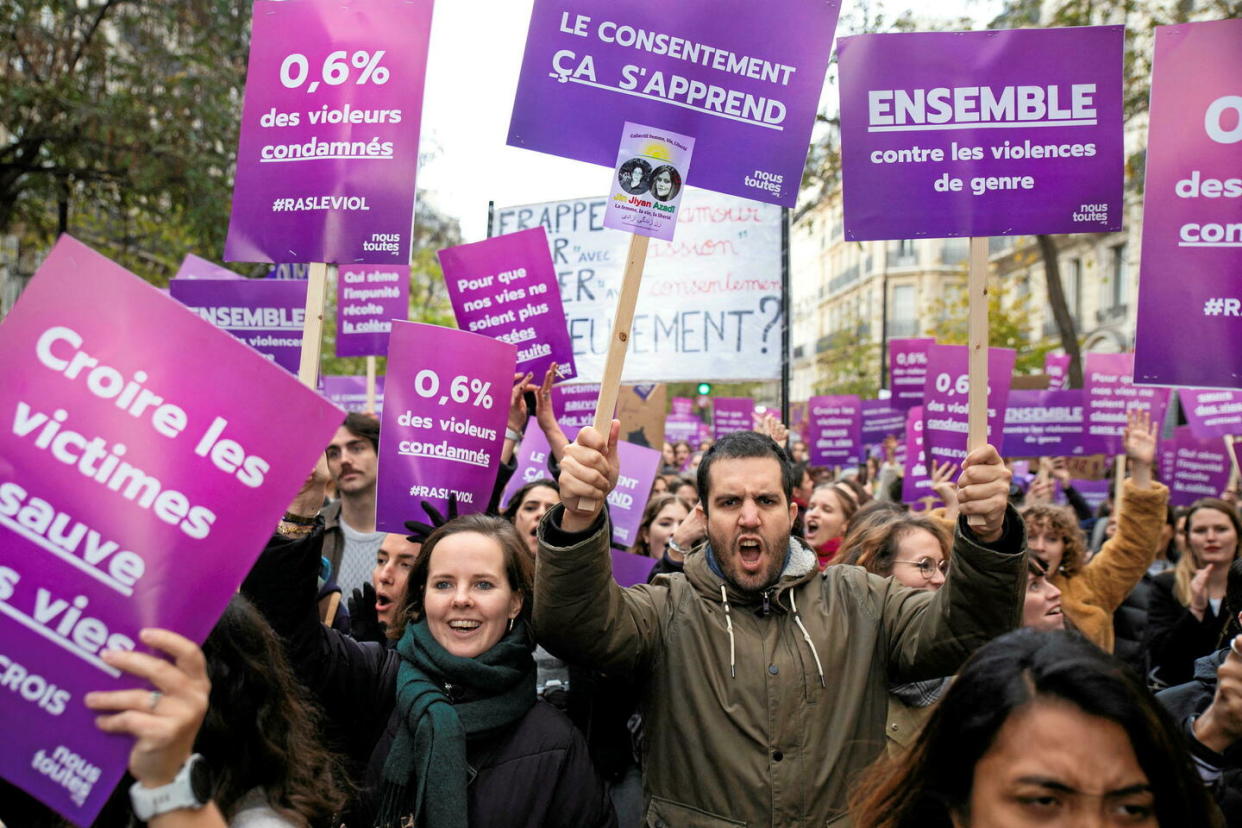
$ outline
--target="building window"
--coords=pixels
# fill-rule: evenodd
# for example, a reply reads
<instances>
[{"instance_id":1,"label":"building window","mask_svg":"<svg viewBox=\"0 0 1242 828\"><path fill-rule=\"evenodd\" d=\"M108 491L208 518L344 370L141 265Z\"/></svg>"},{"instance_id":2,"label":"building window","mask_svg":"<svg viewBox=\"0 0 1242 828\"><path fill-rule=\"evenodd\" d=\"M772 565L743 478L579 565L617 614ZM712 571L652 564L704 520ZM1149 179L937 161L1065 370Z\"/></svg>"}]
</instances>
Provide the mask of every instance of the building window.
<instances>
[{"instance_id":1,"label":"building window","mask_svg":"<svg viewBox=\"0 0 1242 828\"><path fill-rule=\"evenodd\" d=\"M893 287L892 292L889 320L889 336L894 337L915 336L918 332L918 322L915 304L915 285L898 285Z\"/></svg>"}]
</instances>

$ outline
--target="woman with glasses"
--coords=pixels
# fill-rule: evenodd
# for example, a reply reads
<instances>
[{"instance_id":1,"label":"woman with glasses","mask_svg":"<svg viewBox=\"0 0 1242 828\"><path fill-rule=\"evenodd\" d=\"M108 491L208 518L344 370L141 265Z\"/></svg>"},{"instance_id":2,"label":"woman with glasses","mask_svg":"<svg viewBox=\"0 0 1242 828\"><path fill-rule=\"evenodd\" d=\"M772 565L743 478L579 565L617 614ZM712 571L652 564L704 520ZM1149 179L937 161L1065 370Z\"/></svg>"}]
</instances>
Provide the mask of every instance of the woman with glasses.
<instances>
[{"instance_id":1,"label":"woman with glasses","mask_svg":"<svg viewBox=\"0 0 1242 828\"><path fill-rule=\"evenodd\" d=\"M944 586L949 566L950 540L943 527L932 519L897 511L887 504L875 503L861 509L851 522L841 545L841 563L860 566L875 574L888 577L911 589L935 591ZM946 689L951 678L945 677L890 686L886 733L890 754L900 751L916 736L935 704Z\"/></svg>"}]
</instances>

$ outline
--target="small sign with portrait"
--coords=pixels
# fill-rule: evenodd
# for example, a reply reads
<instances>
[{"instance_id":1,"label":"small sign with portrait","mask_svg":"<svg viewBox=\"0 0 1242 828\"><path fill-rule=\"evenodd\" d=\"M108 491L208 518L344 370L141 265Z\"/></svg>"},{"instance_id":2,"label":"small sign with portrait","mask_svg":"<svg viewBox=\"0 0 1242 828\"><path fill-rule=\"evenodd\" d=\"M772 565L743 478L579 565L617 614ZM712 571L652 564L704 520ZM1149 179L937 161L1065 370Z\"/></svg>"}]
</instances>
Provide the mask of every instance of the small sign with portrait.
<instances>
[{"instance_id":1,"label":"small sign with portrait","mask_svg":"<svg viewBox=\"0 0 1242 828\"><path fill-rule=\"evenodd\" d=\"M694 139L680 134L628 122L624 127L611 191L603 226L672 242L685 179L694 147Z\"/></svg>"}]
</instances>

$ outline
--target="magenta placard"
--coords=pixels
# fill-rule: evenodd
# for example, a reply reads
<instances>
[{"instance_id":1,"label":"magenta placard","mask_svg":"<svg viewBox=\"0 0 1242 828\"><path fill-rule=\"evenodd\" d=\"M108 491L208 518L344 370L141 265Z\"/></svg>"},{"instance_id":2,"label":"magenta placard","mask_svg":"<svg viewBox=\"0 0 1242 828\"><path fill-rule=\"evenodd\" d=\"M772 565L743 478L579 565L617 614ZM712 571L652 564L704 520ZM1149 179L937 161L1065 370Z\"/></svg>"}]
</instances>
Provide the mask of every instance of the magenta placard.
<instances>
[{"instance_id":1,"label":"magenta placard","mask_svg":"<svg viewBox=\"0 0 1242 828\"><path fill-rule=\"evenodd\" d=\"M1175 447L1172 478L1169 484L1170 492L1170 504L1175 507L1186 506L1203 497L1219 498L1228 484L1232 463L1223 439L1201 440L1195 437L1188 426L1180 426L1175 429L1173 441Z\"/></svg>"},{"instance_id":2,"label":"magenta placard","mask_svg":"<svg viewBox=\"0 0 1242 828\"><path fill-rule=\"evenodd\" d=\"M570 380L578 375L568 332L557 275L552 261L546 230L541 226L438 251L447 290L459 328L517 345L517 370L532 373L539 383L552 362L557 363L557 381Z\"/></svg>"},{"instance_id":3,"label":"magenta placard","mask_svg":"<svg viewBox=\"0 0 1242 828\"><path fill-rule=\"evenodd\" d=\"M321 379L321 393L331 402L347 411L363 413L366 409L366 377L358 375L323 375ZM383 394L385 383L385 376L379 374L376 378L375 412L380 413L383 409Z\"/></svg>"},{"instance_id":4,"label":"magenta placard","mask_svg":"<svg viewBox=\"0 0 1242 828\"><path fill-rule=\"evenodd\" d=\"M512 497L522 486L540 479L551 478L548 462L551 452L550 445L542 430L532 421L525 433L515 455L516 467L514 473L503 490L499 504L502 510L507 508Z\"/></svg>"},{"instance_id":5,"label":"magenta placard","mask_svg":"<svg viewBox=\"0 0 1242 828\"><path fill-rule=\"evenodd\" d=\"M808 402L808 425L806 441L808 445L811 465L832 466L860 463L861 459L860 435L861 429L861 402L857 395L812 396Z\"/></svg>"},{"instance_id":6,"label":"magenta placard","mask_svg":"<svg viewBox=\"0 0 1242 828\"><path fill-rule=\"evenodd\" d=\"M27 674L0 702L0 774L79 825L89 825L123 774L134 739L100 732L82 699L85 692L143 687L145 682L117 671L98 658L100 649L136 649L140 628L165 627L200 642L206 637L344 414L265 359L101 255L66 235L60 239L0 329L0 407L11 428L0 435L0 630L6 675Z\"/></svg>"},{"instance_id":7,"label":"magenta placard","mask_svg":"<svg viewBox=\"0 0 1242 828\"><path fill-rule=\"evenodd\" d=\"M683 441L691 444L698 439L699 427L704 424L696 416L685 414L669 414L665 420L665 440L671 444Z\"/></svg>"},{"instance_id":8,"label":"magenta placard","mask_svg":"<svg viewBox=\"0 0 1242 828\"><path fill-rule=\"evenodd\" d=\"M693 137L653 127L627 122L624 126L604 220L605 227L672 242L674 237L685 179L689 169L695 142Z\"/></svg>"},{"instance_id":9,"label":"magenta placard","mask_svg":"<svg viewBox=\"0 0 1242 828\"><path fill-rule=\"evenodd\" d=\"M906 450L902 488L902 499L915 511L923 511L941 504L939 499L932 490L929 465L925 449L923 407L915 406L907 411L905 436Z\"/></svg>"},{"instance_id":10,"label":"magenta placard","mask_svg":"<svg viewBox=\"0 0 1242 828\"><path fill-rule=\"evenodd\" d=\"M969 381L968 376L968 347L963 345L934 345L929 349L923 411L924 421L924 445L928 461L961 463L967 454ZM987 442L1002 452L1005 414L1016 354L1013 349L988 348L987 426Z\"/></svg>"},{"instance_id":11,"label":"magenta placard","mask_svg":"<svg viewBox=\"0 0 1242 828\"><path fill-rule=\"evenodd\" d=\"M307 281L240 279L196 279L175 279L170 282L170 295L219 328L228 332L289 372L298 372L303 337Z\"/></svg>"},{"instance_id":12,"label":"magenta placard","mask_svg":"<svg viewBox=\"0 0 1242 828\"><path fill-rule=\"evenodd\" d=\"M1050 353L1045 355L1044 372L1049 378L1049 390L1064 390L1068 388L1068 372L1070 357L1066 354L1054 354Z\"/></svg>"},{"instance_id":13,"label":"magenta placard","mask_svg":"<svg viewBox=\"0 0 1242 828\"><path fill-rule=\"evenodd\" d=\"M1242 296L1237 279L1242 270L1242 171L1238 162L1242 133L1242 18L1156 27L1149 119L1135 352L1135 381L1177 386L1242 387Z\"/></svg>"},{"instance_id":14,"label":"magenta placard","mask_svg":"<svg viewBox=\"0 0 1242 828\"><path fill-rule=\"evenodd\" d=\"M215 264L212 262L192 254L187 253L173 279L241 279L245 277L233 271Z\"/></svg>"},{"instance_id":15,"label":"magenta placard","mask_svg":"<svg viewBox=\"0 0 1242 828\"><path fill-rule=\"evenodd\" d=\"M552 394L553 407L559 424L566 429L577 429L593 424L594 414L598 401L600 388L599 384L569 384L554 387Z\"/></svg>"},{"instance_id":16,"label":"magenta placard","mask_svg":"<svg viewBox=\"0 0 1242 828\"><path fill-rule=\"evenodd\" d=\"M377 495L377 530L391 532L405 532L404 522L423 514L419 503L425 500L444 512L450 494L456 494L459 514L480 512L486 509L494 483L504 438L515 363L515 346L483 336L444 327L402 321L394 323L390 339L385 407L382 417Z\"/></svg>"},{"instance_id":17,"label":"magenta placard","mask_svg":"<svg viewBox=\"0 0 1242 828\"><path fill-rule=\"evenodd\" d=\"M386 355L388 348L388 340L393 320L406 320L409 315L410 270L408 265L342 265L338 268L336 354L341 357Z\"/></svg>"},{"instance_id":18,"label":"magenta placard","mask_svg":"<svg viewBox=\"0 0 1242 828\"><path fill-rule=\"evenodd\" d=\"M845 239L852 240L1118 231L1122 227L1124 158L1122 92L1124 29L1123 25L953 32L880 33L841 38L838 43L841 95L840 109Z\"/></svg>"},{"instance_id":19,"label":"magenta placard","mask_svg":"<svg viewBox=\"0 0 1242 828\"><path fill-rule=\"evenodd\" d=\"M1242 391L1213 388L1209 389L1179 389L1178 393L1182 409L1191 430L1197 439L1203 440L1219 437L1242 435Z\"/></svg>"},{"instance_id":20,"label":"magenta placard","mask_svg":"<svg viewBox=\"0 0 1242 828\"><path fill-rule=\"evenodd\" d=\"M713 415L713 430L715 439L719 439L725 435L741 431L752 430L754 426L754 414L755 406L753 398L731 397L717 397L712 399Z\"/></svg>"},{"instance_id":21,"label":"magenta placard","mask_svg":"<svg viewBox=\"0 0 1242 828\"><path fill-rule=\"evenodd\" d=\"M253 7L251 41L231 217L225 248L225 260L240 261L405 264L409 263L424 76L433 0L256 0Z\"/></svg>"},{"instance_id":22,"label":"magenta placard","mask_svg":"<svg viewBox=\"0 0 1242 828\"><path fill-rule=\"evenodd\" d=\"M658 472L661 462L661 452L624 441L618 441L618 455L620 472L616 486L607 498L610 519L612 524L612 543L623 548L629 548L634 542L655 476Z\"/></svg>"},{"instance_id":23,"label":"magenta placard","mask_svg":"<svg viewBox=\"0 0 1242 828\"><path fill-rule=\"evenodd\" d=\"M1015 457L1035 457L1076 456L1083 454L1082 443L1085 422L1082 389L1056 390L1015 390L1009 392L1006 410L1002 454Z\"/></svg>"},{"instance_id":24,"label":"magenta placard","mask_svg":"<svg viewBox=\"0 0 1242 828\"><path fill-rule=\"evenodd\" d=\"M893 408L902 411L908 411L911 407L923 404L923 394L927 369L927 357L929 348L934 344L935 340L931 338L891 339L888 344L891 397L889 401Z\"/></svg>"},{"instance_id":25,"label":"magenta placard","mask_svg":"<svg viewBox=\"0 0 1242 828\"><path fill-rule=\"evenodd\" d=\"M1085 357L1084 383L1087 424L1083 440L1084 453L1116 455L1124 452L1122 434L1127 422L1127 412L1136 408L1147 410L1158 433L1163 424L1169 397L1169 389L1146 386L1134 386L1133 381L1134 354L1130 353L1113 354L1089 353Z\"/></svg>"}]
</instances>

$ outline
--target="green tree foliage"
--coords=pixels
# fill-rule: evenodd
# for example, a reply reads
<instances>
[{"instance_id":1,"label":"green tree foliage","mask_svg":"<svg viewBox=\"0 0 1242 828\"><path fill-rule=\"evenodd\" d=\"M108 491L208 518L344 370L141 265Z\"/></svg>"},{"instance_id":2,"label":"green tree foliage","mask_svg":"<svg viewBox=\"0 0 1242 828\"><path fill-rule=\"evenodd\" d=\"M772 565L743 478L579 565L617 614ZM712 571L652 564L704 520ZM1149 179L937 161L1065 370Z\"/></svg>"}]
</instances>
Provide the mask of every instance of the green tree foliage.
<instances>
[{"instance_id":1,"label":"green tree foliage","mask_svg":"<svg viewBox=\"0 0 1242 828\"><path fill-rule=\"evenodd\" d=\"M1013 291L1011 280L990 278L988 288L989 346L1011 348L1016 351L1015 374L1042 373L1045 355L1053 345L1033 341L1030 331L1030 294L1020 295ZM933 302L929 314L934 321L927 333L942 344L968 344L968 297L964 288L959 286Z\"/></svg>"},{"instance_id":2,"label":"green tree foliage","mask_svg":"<svg viewBox=\"0 0 1242 828\"><path fill-rule=\"evenodd\" d=\"M59 232L69 231L155 283L166 283L187 250L210 256L224 247L249 38L249 4L212 0L145 1L141 0L85 0L49 2L10 0L0 5L0 215L0 232L17 234L25 246L46 247Z\"/></svg>"}]
</instances>

